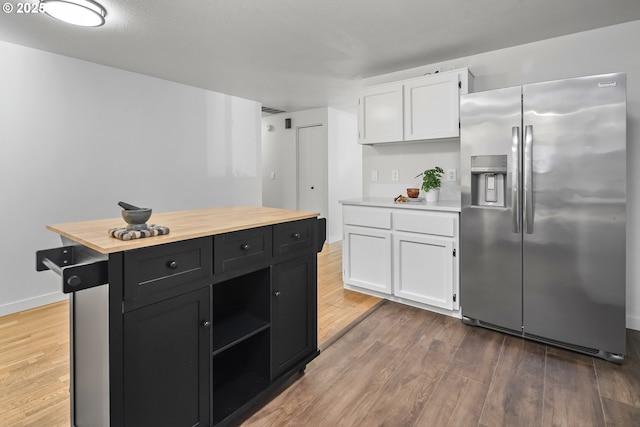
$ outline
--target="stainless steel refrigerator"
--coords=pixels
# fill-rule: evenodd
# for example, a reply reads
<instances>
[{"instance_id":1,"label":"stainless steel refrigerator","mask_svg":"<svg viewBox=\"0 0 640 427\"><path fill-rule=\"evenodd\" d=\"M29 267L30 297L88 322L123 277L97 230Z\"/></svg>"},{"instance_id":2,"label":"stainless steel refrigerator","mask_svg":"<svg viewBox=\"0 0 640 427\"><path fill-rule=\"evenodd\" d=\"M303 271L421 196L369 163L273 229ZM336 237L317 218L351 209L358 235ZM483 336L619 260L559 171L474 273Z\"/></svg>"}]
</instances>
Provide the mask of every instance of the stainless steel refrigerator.
<instances>
[{"instance_id":1,"label":"stainless steel refrigerator","mask_svg":"<svg viewBox=\"0 0 640 427\"><path fill-rule=\"evenodd\" d=\"M621 363L625 352L626 119L626 73L616 73L540 83L463 95L460 104L461 138L461 302L463 322L522 336Z\"/></svg>"}]
</instances>

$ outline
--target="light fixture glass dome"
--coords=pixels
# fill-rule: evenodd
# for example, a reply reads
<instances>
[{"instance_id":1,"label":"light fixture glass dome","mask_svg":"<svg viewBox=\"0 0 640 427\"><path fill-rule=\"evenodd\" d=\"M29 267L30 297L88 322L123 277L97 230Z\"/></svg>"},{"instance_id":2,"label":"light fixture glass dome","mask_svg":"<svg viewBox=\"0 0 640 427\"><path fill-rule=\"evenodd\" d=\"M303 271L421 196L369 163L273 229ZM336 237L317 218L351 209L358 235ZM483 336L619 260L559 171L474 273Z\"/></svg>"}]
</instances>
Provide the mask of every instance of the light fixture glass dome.
<instances>
[{"instance_id":1,"label":"light fixture glass dome","mask_svg":"<svg viewBox=\"0 0 640 427\"><path fill-rule=\"evenodd\" d=\"M106 10L99 4L90 0L40 0L44 5L44 9L45 13L61 21L72 24L82 26L102 26L105 22Z\"/></svg>"}]
</instances>

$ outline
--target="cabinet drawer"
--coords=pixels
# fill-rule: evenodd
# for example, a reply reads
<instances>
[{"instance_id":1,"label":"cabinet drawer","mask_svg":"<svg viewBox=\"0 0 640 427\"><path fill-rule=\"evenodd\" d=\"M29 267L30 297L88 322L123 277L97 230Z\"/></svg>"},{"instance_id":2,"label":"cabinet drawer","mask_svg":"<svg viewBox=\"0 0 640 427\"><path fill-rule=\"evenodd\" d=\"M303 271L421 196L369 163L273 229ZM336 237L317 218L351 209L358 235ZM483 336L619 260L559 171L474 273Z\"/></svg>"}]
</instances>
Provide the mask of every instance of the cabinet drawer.
<instances>
[{"instance_id":1,"label":"cabinet drawer","mask_svg":"<svg viewBox=\"0 0 640 427\"><path fill-rule=\"evenodd\" d=\"M391 212L387 210L374 208L344 205L343 208L343 221L345 225L352 225L386 229L391 229Z\"/></svg>"},{"instance_id":2,"label":"cabinet drawer","mask_svg":"<svg viewBox=\"0 0 640 427\"><path fill-rule=\"evenodd\" d=\"M457 236L457 214L422 212L393 212L393 219L395 230L451 237Z\"/></svg>"},{"instance_id":3,"label":"cabinet drawer","mask_svg":"<svg viewBox=\"0 0 640 427\"><path fill-rule=\"evenodd\" d=\"M206 285L212 276L213 255L211 237L197 239L149 247L124 252L124 269L125 273L124 300L133 300L164 292L170 289L181 287L203 278ZM184 291L190 290L185 287Z\"/></svg>"},{"instance_id":4,"label":"cabinet drawer","mask_svg":"<svg viewBox=\"0 0 640 427\"><path fill-rule=\"evenodd\" d=\"M314 234L317 220L313 219L294 221L275 225L273 229L273 240L274 256L277 257L308 252L312 246L314 239Z\"/></svg>"},{"instance_id":5,"label":"cabinet drawer","mask_svg":"<svg viewBox=\"0 0 640 427\"><path fill-rule=\"evenodd\" d=\"M272 227L261 227L257 228L222 234L214 236L214 251L215 255L214 266L214 273L217 274L229 272L229 271L258 264L271 259L272 253Z\"/></svg>"}]
</instances>

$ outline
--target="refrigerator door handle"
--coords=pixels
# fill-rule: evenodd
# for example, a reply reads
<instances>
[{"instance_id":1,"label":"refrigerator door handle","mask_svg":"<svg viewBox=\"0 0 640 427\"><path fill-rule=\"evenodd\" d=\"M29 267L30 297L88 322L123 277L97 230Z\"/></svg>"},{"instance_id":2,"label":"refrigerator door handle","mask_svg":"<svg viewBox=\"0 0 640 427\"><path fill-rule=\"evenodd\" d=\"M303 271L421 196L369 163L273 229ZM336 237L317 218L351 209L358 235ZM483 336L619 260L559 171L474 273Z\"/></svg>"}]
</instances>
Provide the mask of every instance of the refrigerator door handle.
<instances>
[{"instance_id":1,"label":"refrigerator door handle","mask_svg":"<svg viewBox=\"0 0 640 427\"><path fill-rule=\"evenodd\" d=\"M512 167L511 176L512 180L511 184L512 192L511 202L512 224L512 229L513 233L520 233L521 229L521 216L522 218L520 193L521 191L520 169L521 161L521 146L520 127L515 125L512 129Z\"/></svg>"},{"instance_id":2,"label":"refrigerator door handle","mask_svg":"<svg viewBox=\"0 0 640 427\"><path fill-rule=\"evenodd\" d=\"M533 201L533 161L532 156L533 134L533 130L531 125L525 126L524 143L524 192L523 196L525 228L525 232L528 234L533 234L533 220L534 216Z\"/></svg>"}]
</instances>

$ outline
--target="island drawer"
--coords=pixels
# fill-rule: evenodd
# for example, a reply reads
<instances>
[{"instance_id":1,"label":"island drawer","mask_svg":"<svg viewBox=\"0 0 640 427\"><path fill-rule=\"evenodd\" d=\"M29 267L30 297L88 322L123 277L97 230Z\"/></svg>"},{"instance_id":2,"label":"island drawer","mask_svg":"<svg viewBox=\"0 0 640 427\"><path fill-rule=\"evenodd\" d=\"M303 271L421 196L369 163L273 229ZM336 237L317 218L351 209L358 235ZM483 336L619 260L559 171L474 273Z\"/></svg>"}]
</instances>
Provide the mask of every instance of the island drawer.
<instances>
[{"instance_id":1,"label":"island drawer","mask_svg":"<svg viewBox=\"0 0 640 427\"><path fill-rule=\"evenodd\" d=\"M274 256L279 257L304 253L310 251L314 240L314 234L317 224L317 220L315 219L309 219L289 222L275 225L273 229L273 240Z\"/></svg>"},{"instance_id":2,"label":"island drawer","mask_svg":"<svg viewBox=\"0 0 640 427\"><path fill-rule=\"evenodd\" d=\"M268 226L222 234L214 236L214 251L215 255L214 264L214 274L226 273L238 269L262 264L266 261L270 261L272 254L272 228Z\"/></svg>"},{"instance_id":3,"label":"island drawer","mask_svg":"<svg viewBox=\"0 0 640 427\"><path fill-rule=\"evenodd\" d=\"M213 272L213 263L212 242L210 237L205 237L185 241L132 250L124 252L124 301L141 299L155 295L170 296L177 293L186 292L197 286L210 283Z\"/></svg>"}]
</instances>

